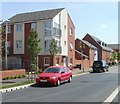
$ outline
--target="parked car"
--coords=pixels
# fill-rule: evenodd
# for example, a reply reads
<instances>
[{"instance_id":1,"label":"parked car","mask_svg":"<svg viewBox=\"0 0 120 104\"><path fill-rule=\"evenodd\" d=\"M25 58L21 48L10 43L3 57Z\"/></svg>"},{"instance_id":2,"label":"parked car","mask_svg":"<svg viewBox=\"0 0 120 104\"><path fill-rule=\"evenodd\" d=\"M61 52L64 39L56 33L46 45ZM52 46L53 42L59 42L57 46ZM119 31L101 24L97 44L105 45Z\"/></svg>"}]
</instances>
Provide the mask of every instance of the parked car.
<instances>
[{"instance_id":1,"label":"parked car","mask_svg":"<svg viewBox=\"0 0 120 104\"><path fill-rule=\"evenodd\" d=\"M107 61L102 60L98 60L93 62L93 68L92 66L93 72L103 72L108 71L109 65L105 62Z\"/></svg>"},{"instance_id":2,"label":"parked car","mask_svg":"<svg viewBox=\"0 0 120 104\"><path fill-rule=\"evenodd\" d=\"M50 84L59 86L61 83L66 81L71 82L72 78L72 72L68 67L60 66L50 66L52 67L47 67L49 68L45 69L45 71L37 76L36 81L37 84L42 84L42 83L46 84Z\"/></svg>"}]
</instances>

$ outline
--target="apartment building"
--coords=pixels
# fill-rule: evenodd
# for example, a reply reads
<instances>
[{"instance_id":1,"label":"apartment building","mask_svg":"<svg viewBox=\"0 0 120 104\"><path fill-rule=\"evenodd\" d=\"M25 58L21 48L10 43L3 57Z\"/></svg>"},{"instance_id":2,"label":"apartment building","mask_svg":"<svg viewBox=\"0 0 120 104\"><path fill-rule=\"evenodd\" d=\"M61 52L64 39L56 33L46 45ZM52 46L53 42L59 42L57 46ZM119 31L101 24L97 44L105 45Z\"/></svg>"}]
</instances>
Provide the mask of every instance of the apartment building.
<instances>
[{"instance_id":1,"label":"apartment building","mask_svg":"<svg viewBox=\"0 0 120 104\"><path fill-rule=\"evenodd\" d=\"M27 49L27 40L29 36L31 30L33 29L37 31L39 39L41 40L39 45L42 49L40 53L38 55L38 62L39 68L45 68L52 65L65 65L63 66L73 65L75 64L74 59L75 61L75 51L73 50L75 46L75 27L73 23L69 14L65 8L60 8L56 9L46 10L33 12L17 14L9 19L8 34L8 48L9 50L8 57L17 59L25 68L30 66L30 58L29 53ZM51 42L51 41L53 38L57 41L57 45L59 49L59 50L58 54L54 57L51 55L50 54L49 50ZM2 37L5 38L5 33L3 33ZM3 49L3 57L5 56L4 51Z\"/></svg>"}]
</instances>

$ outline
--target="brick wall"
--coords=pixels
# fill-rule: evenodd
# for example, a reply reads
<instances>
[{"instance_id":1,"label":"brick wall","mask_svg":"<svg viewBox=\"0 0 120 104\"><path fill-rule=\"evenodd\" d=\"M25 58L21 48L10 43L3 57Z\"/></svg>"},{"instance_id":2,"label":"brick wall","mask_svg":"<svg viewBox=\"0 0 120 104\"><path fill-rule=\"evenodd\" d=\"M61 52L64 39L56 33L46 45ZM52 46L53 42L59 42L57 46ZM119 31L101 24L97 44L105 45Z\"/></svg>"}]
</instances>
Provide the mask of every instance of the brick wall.
<instances>
[{"instance_id":1,"label":"brick wall","mask_svg":"<svg viewBox=\"0 0 120 104\"><path fill-rule=\"evenodd\" d=\"M12 77L20 75L25 75L25 69L20 69L18 70L10 70L0 71L0 79L2 79L9 76L14 76Z\"/></svg>"},{"instance_id":2,"label":"brick wall","mask_svg":"<svg viewBox=\"0 0 120 104\"><path fill-rule=\"evenodd\" d=\"M83 64L84 68L90 68L90 61L88 60L75 60L76 65L79 64L83 65L81 64Z\"/></svg>"},{"instance_id":3,"label":"brick wall","mask_svg":"<svg viewBox=\"0 0 120 104\"><path fill-rule=\"evenodd\" d=\"M75 64L75 50L70 48L70 43L72 43L74 49L75 47L75 28L73 23L68 13L68 67L70 63L71 64L74 66ZM72 28L72 34L70 34L70 28ZM71 57L72 59L72 64L70 61Z\"/></svg>"}]
</instances>

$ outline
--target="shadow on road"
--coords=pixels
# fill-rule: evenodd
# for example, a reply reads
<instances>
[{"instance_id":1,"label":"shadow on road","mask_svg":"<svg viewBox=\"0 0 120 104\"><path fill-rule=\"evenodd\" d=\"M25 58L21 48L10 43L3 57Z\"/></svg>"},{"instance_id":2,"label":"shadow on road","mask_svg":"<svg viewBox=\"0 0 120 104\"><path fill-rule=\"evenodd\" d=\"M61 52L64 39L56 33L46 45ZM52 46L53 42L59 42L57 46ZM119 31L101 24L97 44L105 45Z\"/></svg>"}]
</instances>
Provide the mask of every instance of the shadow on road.
<instances>
[{"instance_id":1,"label":"shadow on road","mask_svg":"<svg viewBox=\"0 0 120 104\"><path fill-rule=\"evenodd\" d=\"M49 88L58 87L58 86L45 83L43 84L34 84L29 87L43 88ZM65 82L61 83L61 85L60 86L67 83L68 82Z\"/></svg>"}]
</instances>

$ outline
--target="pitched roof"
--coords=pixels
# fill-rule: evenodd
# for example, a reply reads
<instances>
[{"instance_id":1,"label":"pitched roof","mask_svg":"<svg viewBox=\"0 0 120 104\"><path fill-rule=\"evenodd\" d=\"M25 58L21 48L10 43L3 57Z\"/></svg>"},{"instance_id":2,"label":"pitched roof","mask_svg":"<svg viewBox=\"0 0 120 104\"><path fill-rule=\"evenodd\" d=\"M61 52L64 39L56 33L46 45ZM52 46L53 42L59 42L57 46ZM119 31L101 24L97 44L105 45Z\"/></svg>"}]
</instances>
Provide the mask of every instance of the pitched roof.
<instances>
[{"instance_id":1,"label":"pitched roof","mask_svg":"<svg viewBox=\"0 0 120 104\"><path fill-rule=\"evenodd\" d=\"M98 48L96 47L87 41L85 40L81 40L81 41L91 48L96 49Z\"/></svg>"},{"instance_id":2,"label":"pitched roof","mask_svg":"<svg viewBox=\"0 0 120 104\"><path fill-rule=\"evenodd\" d=\"M99 46L101 46L103 50L104 50L108 51L113 52L113 48L112 50L111 48L107 46L103 46L101 45L97 42L103 42L101 40L96 37L89 34L86 34L92 37L90 38L93 38L96 42L97 43L99 44Z\"/></svg>"},{"instance_id":3,"label":"pitched roof","mask_svg":"<svg viewBox=\"0 0 120 104\"><path fill-rule=\"evenodd\" d=\"M107 45L113 49L119 49L120 51L120 44L109 44Z\"/></svg>"},{"instance_id":4,"label":"pitched roof","mask_svg":"<svg viewBox=\"0 0 120 104\"><path fill-rule=\"evenodd\" d=\"M59 9L54 9L48 10L38 11L26 13L17 14L14 16L10 18L9 19L11 23L21 22L30 21L40 20L51 19L55 17L58 13L64 9L66 8L57 8Z\"/></svg>"},{"instance_id":5,"label":"pitched roof","mask_svg":"<svg viewBox=\"0 0 120 104\"><path fill-rule=\"evenodd\" d=\"M96 41L100 41L101 43L101 40L96 37L92 35L89 35Z\"/></svg>"}]
</instances>

